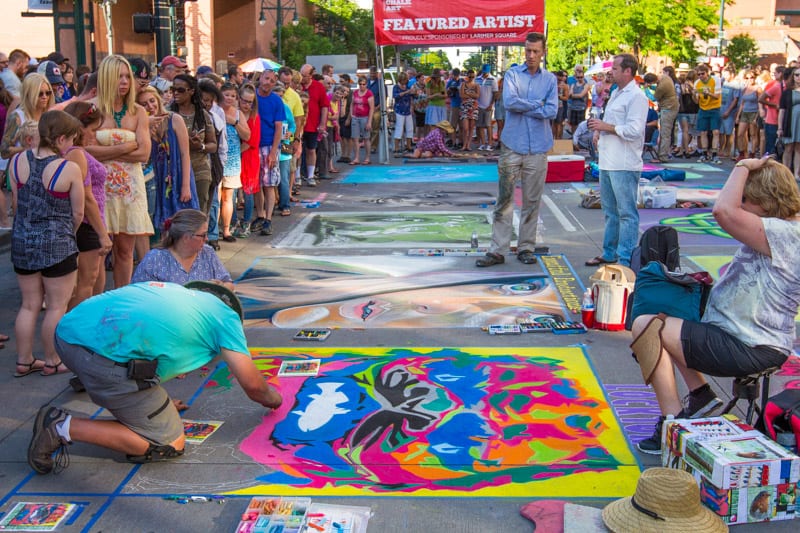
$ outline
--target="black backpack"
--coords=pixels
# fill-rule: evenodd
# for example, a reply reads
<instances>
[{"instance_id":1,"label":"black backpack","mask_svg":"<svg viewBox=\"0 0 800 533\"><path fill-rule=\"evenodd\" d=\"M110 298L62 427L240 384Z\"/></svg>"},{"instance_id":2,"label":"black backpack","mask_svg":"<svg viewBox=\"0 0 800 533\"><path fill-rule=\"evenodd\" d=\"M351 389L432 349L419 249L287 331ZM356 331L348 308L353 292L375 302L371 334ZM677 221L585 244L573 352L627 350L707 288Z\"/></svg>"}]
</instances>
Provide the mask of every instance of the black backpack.
<instances>
[{"instance_id":1,"label":"black backpack","mask_svg":"<svg viewBox=\"0 0 800 533\"><path fill-rule=\"evenodd\" d=\"M634 248L631 258L630 267L637 274L643 266L652 261L656 261L665 264L668 271L674 272L680 269L680 251L677 231L672 227L661 225L656 225L644 231L640 239L638 247Z\"/></svg>"}]
</instances>

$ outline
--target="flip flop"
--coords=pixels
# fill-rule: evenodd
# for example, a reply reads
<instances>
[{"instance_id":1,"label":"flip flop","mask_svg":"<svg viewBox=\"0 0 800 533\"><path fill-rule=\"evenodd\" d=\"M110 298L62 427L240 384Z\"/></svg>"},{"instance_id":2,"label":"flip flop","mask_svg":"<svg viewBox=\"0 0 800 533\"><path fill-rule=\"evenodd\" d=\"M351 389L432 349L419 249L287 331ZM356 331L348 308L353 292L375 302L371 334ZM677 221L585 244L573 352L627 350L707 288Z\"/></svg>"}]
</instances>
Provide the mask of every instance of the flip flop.
<instances>
[{"instance_id":1,"label":"flip flop","mask_svg":"<svg viewBox=\"0 0 800 533\"><path fill-rule=\"evenodd\" d=\"M289 209L285 209L280 212L281 217L282 216L289 216L291 215L291 211Z\"/></svg>"},{"instance_id":2,"label":"flip flop","mask_svg":"<svg viewBox=\"0 0 800 533\"><path fill-rule=\"evenodd\" d=\"M67 366L60 361L55 365L45 364L42 369L40 375L45 377L54 376L52 375L62 374L70 372ZM55 369L51 372L45 373L45 369Z\"/></svg>"},{"instance_id":3,"label":"flip flop","mask_svg":"<svg viewBox=\"0 0 800 533\"><path fill-rule=\"evenodd\" d=\"M36 365L37 362L45 363L42 360L34 359L30 364L16 362L17 367L23 367L28 369L22 372L15 372L14 375L15 378L23 377L35 372L41 372L45 365L37 366Z\"/></svg>"},{"instance_id":4,"label":"flip flop","mask_svg":"<svg viewBox=\"0 0 800 533\"><path fill-rule=\"evenodd\" d=\"M362 162L362 165L369 165L370 163L370 161L368 160L366 160Z\"/></svg>"},{"instance_id":5,"label":"flip flop","mask_svg":"<svg viewBox=\"0 0 800 533\"><path fill-rule=\"evenodd\" d=\"M361 163L358 161L352 161L348 164L352 166L358 165Z\"/></svg>"},{"instance_id":6,"label":"flip flop","mask_svg":"<svg viewBox=\"0 0 800 533\"><path fill-rule=\"evenodd\" d=\"M333 174L339 173L341 172L337 169L333 169L328 171L330 172L328 173L335 173Z\"/></svg>"},{"instance_id":7,"label":"flip flop","mask_svg":"<svg viewBox=\"0 0 800 533\"><path fill-rule=\"evenodd\" d=\"M606 264L613 264L617 263L617 260L608 260L600 256L598 256L584 262L586 266L600 266Z\"/></svg>"}]
</instances>

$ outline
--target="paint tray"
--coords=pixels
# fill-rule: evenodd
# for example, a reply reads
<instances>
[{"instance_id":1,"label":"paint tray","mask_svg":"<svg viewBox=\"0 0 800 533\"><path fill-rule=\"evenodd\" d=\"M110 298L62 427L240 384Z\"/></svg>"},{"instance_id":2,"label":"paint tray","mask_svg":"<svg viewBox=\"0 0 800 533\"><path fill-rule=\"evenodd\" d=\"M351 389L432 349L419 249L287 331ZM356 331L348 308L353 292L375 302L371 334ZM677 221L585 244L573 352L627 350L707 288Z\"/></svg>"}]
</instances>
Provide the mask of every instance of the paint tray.
<instances>
[{"instance_id":1,"label":"paint tray","mask_svg":"<svg viewBox=\"0 0 800 533\"><path fill-rule=\"evenodd\" d=\"M269 496L267 497L256 497L252 498L236 529L236 533L269 533L273 531L281 531L281 533L300 533L306 518L306 514L311 503L310 498L285 498Z\"/></svg>"},{"instance_id":2,"label":"paint tray","mask_svg":"<svg viewBox=\"0 0 800 533\"><path fill-rule=\"evenodd\" d=\"M309 508L307 515L306 528L307 533L367 533L368 520L372 515L371 509L367 507L350 506L318 503L313 503Z\"/></svg>"}]
</instances>

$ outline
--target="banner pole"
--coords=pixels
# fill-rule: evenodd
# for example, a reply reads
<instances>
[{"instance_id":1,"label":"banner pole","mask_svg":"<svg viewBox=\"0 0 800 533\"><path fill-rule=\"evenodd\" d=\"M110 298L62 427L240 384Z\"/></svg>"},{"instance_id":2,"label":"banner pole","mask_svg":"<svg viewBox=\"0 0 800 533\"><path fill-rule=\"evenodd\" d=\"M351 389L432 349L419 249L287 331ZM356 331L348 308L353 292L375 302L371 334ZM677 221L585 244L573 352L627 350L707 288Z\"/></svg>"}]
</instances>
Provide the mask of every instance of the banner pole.
<instances>
[{"instance_id":1,"label":"banner pole","mask_svg":"<svg viewBox=\"0 0 800 533\"><path fill-rule=\"evenodd\" d=\"M381 104L380 111L381 123L380 125L382 138L379 138L378 154L378 161L383 164L389 164L389 159L388 155L389 151L388 142L387 105L388 99L386 93L384 70L384 61L383 46L376 44L376 57L378 65L378 71L381 78L379 86L380 100Z\"/></svg>"}]
</instances>

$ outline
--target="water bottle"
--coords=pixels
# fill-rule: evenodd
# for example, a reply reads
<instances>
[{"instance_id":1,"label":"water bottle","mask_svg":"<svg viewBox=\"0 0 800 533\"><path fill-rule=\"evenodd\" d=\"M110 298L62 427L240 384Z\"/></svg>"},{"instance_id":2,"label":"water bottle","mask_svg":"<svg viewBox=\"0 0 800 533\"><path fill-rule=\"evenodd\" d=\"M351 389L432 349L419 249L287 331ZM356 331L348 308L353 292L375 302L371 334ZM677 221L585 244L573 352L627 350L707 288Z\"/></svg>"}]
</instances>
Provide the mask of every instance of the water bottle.
<instances>
[{"instance_id":1,"label":"water bottle","mask_svg":"<svg viewBox=\"0 0 800 533\"><path fill-rule=\"evenodd\" d=\"M476 231L473 231L471 237L471 249L475 250L478 248L479 244L478 239L478 235Z\"/></svg>"},{"instance_id":2,"label":"water bottle","mask_svg":"<svg viewBox=\"0 0 800 533\"><path fill-rule=\"evenodd\" d=\"M581 307L582 323L588 328L594 328L595 308L591 289L587 289L584 293Z\"/></svg>"}]
</instances>

